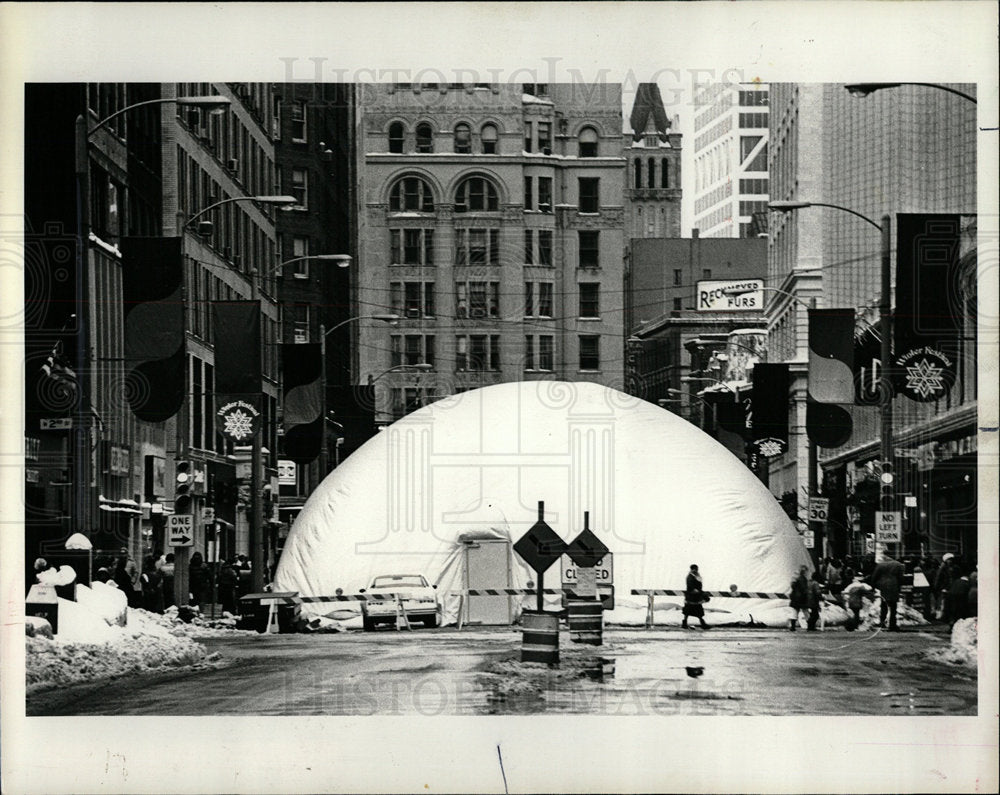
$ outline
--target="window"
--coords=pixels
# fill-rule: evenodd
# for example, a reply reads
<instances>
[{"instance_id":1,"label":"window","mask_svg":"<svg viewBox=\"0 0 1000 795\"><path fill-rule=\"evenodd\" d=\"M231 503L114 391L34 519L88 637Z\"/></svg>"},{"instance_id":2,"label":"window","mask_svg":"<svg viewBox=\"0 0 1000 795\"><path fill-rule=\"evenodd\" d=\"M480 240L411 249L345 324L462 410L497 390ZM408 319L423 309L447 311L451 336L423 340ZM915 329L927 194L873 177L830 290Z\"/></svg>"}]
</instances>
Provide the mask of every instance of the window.
<instances>
[{"instance_id":1,"label":"window","mask_svg":"<svg viewBox=\"0 0 1000 795\"><path fill-rule=\"evenodd\" d=\"M454 151L457 153L471 153L471 130L469 125L465 123L458 123L454 130Z\"/></svg>"},{"instance_id":2,"label":"window","mask_svg":"<svg viewBox=\"0 0 1000 795\"><path fill-rule=\"evenodd\" d=\"M638 189L642 188L642 166L641 162L638 158L633 161L634 181L634 188Z\"/></svg>"},{"instance_id":3,"label":"window","mask_svg":"<svg viewBox=\"0 0 1000 795\"><path fill-rule=\"evenodd\" d=\"M455 212L476 211L496 211L498 207L498 195L495 186L488 180L482 177L470 177L460 184L456 193Z\"/></svg>"},{"instance_id":4,"label":"window","mask_svg":"<svg viewBox=\"0 0 1000 795\"><path fill-rule=\"evenodd\" d=\"M482 154L496 154L498 150L498 131L496 126L491 124L486 124L481 129L481 133L480 137Z\"/></svg>"},{"instance_id":5,"label":"window","mask_svg":"<svg viewBox=\"0 0 1000 795\"><path fill-rule=\"evenodd\" d=\"M308 278L309 272L309 260L304 258L309 257L309 238L296 236L292 238L292 258L296 260L293 264L294 266L293 274L296 279L304 279Z\"/></svg>"},{"instance_id":6,"label":"window","mask_svg":"<svg viewBox=\"0 0 1000 795\"><path fill-rule=\"evenodd\" d=\"M434 317L434 282L408 281L406 282L391 282L390 287L392 312L400 316L411 318Z\"/></svg>"},{"instance_id":7,"label":"window","mask_svg":"<svg viewBox=\"0 0 1000 795\"><path fill-rule=\"evenodd\" d=\"M455 230L456 249L455 260L455 265L499 265L499 229L460 229Z\"/></svg>"},{"instance_id":8,"label":"window","mask_svg":"<svg viewBox=\"0 0 1000 795\"><path fill-rule=\"evenodd\" d=\"M393 122L389 127L389 153L402 153L404 145L404 128L402 122Z\"/></svg>"},{"instance_id":9,"label":"window","mask_svg":"<svg viewBox=\"0 0 1000 795\"><path fill-rule=\"evenodd\" d=\"M435 335L411 334L409 335L392 335L390 339L391 349L391 367L397 367L403 365L410 365L427 364L433 366L435 362Z\"/></svg>"},{"instance_id":10,"label":"window","mask_svg":"<svg viewBox=\"0 0 1000 795\"><path fill-rule=\"evenodd\" d=\"M533 184L533 177L529 176L524 176L524 209L529 210L534 209Z\"/></svg>"},{"instance_id":11,"label":"window","mask_svg":"<svg viewBox=\"0 0 1000 795\"><path fill-rule=\"evenodd\" d=\"M406 265L433 266L433 229L406 228L390 230L391 248L391 265Z\"/></svg>"},{"instance_id":12,"label":"window","mask_svg":"<svg viewBox=\"0 0 1000 795\"><path fill-rule=\"evenodd\" d=\"M600 285L597 283L581 283L579 286L580 290L579 297L579 317L584 318L600 318L599 301L599 293Z\"/></svg>"},{"instance_id":13,"label":"window","mask_svg":"<svg viewBox=\"0 0 1000 795\"><path fill-rule=\"evenodd\" d=\"M647 186L652 189L656 187L655 172L655 161L653 158L649 158L647 162Z\"/></svg>"},{"instance_id":14,"label":"window","mask_svg":"<svg viewBox=\"0 0 1000 795\"><path fill-rule=\"evenodd\" d=\"M534 96L543 97L547 97L549 93L548 84L527 84L522 84L522 93Z\"/></svg>"},{"instance_id":15,"label":"window","mask_svg":"<svg viewBox=\"0 0 1000 795\"><path fill-rule=\"evenodd\" d=\"M552 318L553 314L553 306L554 284L550 282L525 282L525 308L524 317Z\"/></svg>"},{"instance_id":16,"label":"window","mask_svg":"<svg viewBox=\"0 0 1000 795\"><path fill-rule=\"evenodd\" d=\"M430 389L419 387L392 387L391 392L392 407L391 412L395 419L400 419L406 415L423 407L433 401L433 396ZM403 578L381 578L385 580ZM415 579L423 580L423 577Z\"/></svg>"},{"instance_id":17,"label":"window","mask_svg":"<svg viewBox=\"0 0 1000 795\"><path fill-rule=\"evenodd\" d=\"M292 169L292 176L291 194L295 197L297 207L304 208L308 207L308 174L306 170L302 169Z\"/></svg>"},{"instance_id":18,"label":"window","mask_svg":"<svg viewBox=\"0 0 1000 795\"><path fill-rule=\"evenodd\" d=\"M534 231L529 229L524 231L524 264L531 265L535 263L534 253Z\"/></svg>"},{"instance_id":19,"label":"window","mask_svg":"<svg viewBox=\"0 0 1000 795\"><path fill-rule=\"evenodd\" d=\"M538 142L538 148L541 153L548 155L552 153L551 144L552 144L551 133L551 123L547 122L537 122L536 127Z\"/></svg>"},{"instance_id":20,"label":"window","mask_svg":"<svg viewBox=\"0 0 1000 795\"><path fill-rule=\"evenodd\" d=\"M291 129L293 142L307 142L307 128L306 105L306 101L296 101L291 104Z\"/></svg>"},{"instance_id":21,"label":"window","mask_svg":"<svg viewBox=\"0 0 1000 795\"><path fill-rule=\"evenodd\" d=\"M538 230L538 253L537 264L541 266L553 267L553 232L550 230Z\"/></svg>"},{"instance_id":22,"label":"window","mask_svg":"<svg viewBox=\"0 0 1000 795\"><path fill-rule=\"evenodd\" d=\"M499 317L499 282L471 281L461 281L456 283L456 318L474 318Z\"/></svg>"},{"instance_id":23,"label":"window","mask_svg":"<svg viewBox=\"0 0 1000 795\"><path fill-rule=\"evenodd\" d=\"M456 370L461 371L498 371L500 367L500 335L461 335L456 338Z\"/></svg>"},{"instance_id":24,"label":"window","mask_svg":"<svg viewBox=\"0 0 1000 795\"><path fill-rule=\"evenodd\" d=\"M395 212L409 211L428 212L434 212L433 196L429 186L423 179L416 177L408 177L400 180L393 186L390 196L390 211Z\"/></svg>"},{"instance_id":25,"label":"window","mask_svg":"<svg viewBox=\"0 0 1000 795\"><path fill-rule=\"evenodd\" d=\"M599 210L599 178L579 178L578 182L579 186L579 199L578 208L580 213L597 213Z\"/></svg>"},{"instance_id":26,"label":"window","mask_svg":"<svg viewBox=\"0 0 1000 795\"><path fill-rule=\"evenodd\" d=\"M669 187L669 168L668 164L669 162L667 158L661 158L661 188L665 189Z\"/></svg>"},{"instance_id":27,"label":"window","mask_svg":"<svg viewBox=\"0 0 1000 795\"><path fill-rule=\"evenodd\" d=\"M525 340L525 353L524 370L531 370L552 371L554 364L554 337L550 335L526 335Z\"/></svg>"},{"instance_id":28,"label":"window","mask_svg":"<svg viewBox=\"0 0 1000 795\"><path fill-rule=\"evenodd\" d=\"M416 151L419 153L433 153L433 129L429 123L424 122L417 125L415 132L416 134Z\"/></svg>"},{"instance_id":29,"label":"window","mask_svg":"<svg viewBox=\"0 0 1000 795\"><path fill-rule=\"evenodd\" d=\"M712 273L711 269L703 269L702 274L702 279L706 280L710 280L712 277Z\"/></svg>"},{"instance_id":30,"label":"window","mask_svg":"<svg viewBox=\"0 0 1000 795\"><path fill-rule=\"evenodd\" d=\"M682 285L682 269L674 269L674 275L673 282L674 286L678 286Z\"/></svg>"},{"instance_id":31,"label":"window","mask_svg":"<svg viewBox=\"0 0 1000 795\"><path fill-rule=\"evenodd\" d=\"M289 308L289 314L291 322L292 341L297 344L306 343L309 341L310 306L307 304L292 304Z\"/></svg>"},{"instance_id":32,"label":"window","mask_svg":"<svg viewBox=\"0 0 1000 795\"><path fill-rule=\"evenodd\" d=\"M600 362L599 347L600 337L596 335L579 336L579 369L592 371L600 369Z\"/></svg>"},{"instance_id":33,"label":"window","mask_svg":"<svg viewBox=\"0 0 1000 795\"><path fill-rule=\"evenodd\" d=\"M578 235L579 247L579 267L589 267L594 268L599 267L599 231L579 231Z\"/></svg>"},{"instance_id":34,"label":"window","mask_svg":"<svg viewBox=\"0 0 1000 795\"><path fill-rule=\"evenodd\" d=\"M674 311L682 311L682 299L678 297L673 298L672 306Z\"/></svg>"},{"instance_id":35,"label":"window","mask_svg":"<svg viewBox=\"0 0 1000 795\"><path fill-rule=\"evenodd\" d=\"M552 213L552 177L538 177L538 209L543 212Z\"/></svg>"},{"instance_id":36,"label":"window","mask_svg":"<svg viewBox=\"0 0 1000 795\"><path fill-rule=\"evenodd\" d=\"M529 153L534 151L533 146L532 123L533 122L525 121L524 134L524 151Z\"/></svg>"},{"instance_id":37,"label":"window","mask_svg":"<svg viewBox=\"0 0 1000 795\"><path fill-rule=\"evenodd\" d=\"M578 142L579 149L578 153L580 158L587 157L598 157L598 134L593 128L587 127L581 130L579 135Z\"/></svg>"}]
</instances>

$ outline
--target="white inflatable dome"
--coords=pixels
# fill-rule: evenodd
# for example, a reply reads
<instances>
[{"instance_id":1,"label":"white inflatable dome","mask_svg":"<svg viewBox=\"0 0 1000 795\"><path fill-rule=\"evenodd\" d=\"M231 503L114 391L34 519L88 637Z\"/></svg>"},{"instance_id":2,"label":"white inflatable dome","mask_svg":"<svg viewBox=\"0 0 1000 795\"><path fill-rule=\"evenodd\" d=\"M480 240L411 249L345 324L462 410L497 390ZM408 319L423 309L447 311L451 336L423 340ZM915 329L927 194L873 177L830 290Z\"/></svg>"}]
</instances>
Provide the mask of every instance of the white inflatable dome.
<instances>
[{"instance_id":1,"label":"white inflatable dome","mask_svg":"<svg viewBox=\"0 0 1000 795\"><path fill-rule=\"evenodd\" d=\"M377 575L422 573L439 588L448 622L456 620L458 599L450 594L467 586L462 553L464 543L490 538L517 541L537 520L537 502L544 501L546 522L568 543L583 529L584 511L589 512L590 527L613 553L616 608L605 620L639 624L645 617L646 597L629 595L632 589L683 589L690 564L699 564L705 591L787 592L791 577L801 565L813 568L801 539L774 497L740 461L696 426L652 404L596 384L536 381L497 385L452 396L414 412L380 432L327 477L309 499L291 529L276 574L275 590L318 596L359 592ZM709 622L761 620L774 624L784 619L784 600L714 598L707 608ZM656 623L678 623L682 598L657 597ZM523 589L535 574L512 552L510 586ZM315 605L314 612L342 614L356 603ZM545 587L560 587L559 562L545 572Z\"/></svg>"}]
</instances>

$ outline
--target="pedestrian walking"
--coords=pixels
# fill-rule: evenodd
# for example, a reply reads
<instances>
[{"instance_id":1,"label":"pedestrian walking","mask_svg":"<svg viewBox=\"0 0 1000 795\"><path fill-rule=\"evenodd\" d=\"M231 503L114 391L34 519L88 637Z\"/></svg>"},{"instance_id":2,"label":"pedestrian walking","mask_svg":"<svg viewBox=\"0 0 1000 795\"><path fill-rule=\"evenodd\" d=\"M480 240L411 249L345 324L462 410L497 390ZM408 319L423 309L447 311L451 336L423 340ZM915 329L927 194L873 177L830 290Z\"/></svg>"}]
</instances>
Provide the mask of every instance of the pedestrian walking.
<instances>
[{"instance_id":1,"label":"pedestrian walking","mask_svg":"<svg viewBox=\"0 0 1000 795\"><path fill-rule=\"evenodd\" d=\"M823 588L820 576L819 571L814 571L808 585L807 597L809 612L807 623L807 631L816 631L821 615L821 610L823 598Z\"/></svg>"},{"instance_id":2,"label":"pedestrian walking","mask_svg":"<svg viewBox=\"0 0 1000 795\"><path fill-rule=\"evenodd\" d=\"M163 564L160 568L162 579L162 586L165 608L168 608L176 604L174 581L175 583L175 557L174 553L167 553Z\"/></svg>"},{"instance_id":3,"label":"pedestrian walking","mask_svg":"<svg viewBox=\"0 0 1000 795\"><path fill-rule=\"evenodd\" d=\"M947 595L947 611L950 626L954 626L955 622L969 616L969 597L971 589L970 577L961 570L957 570L953 573L958 575L952 582Z\"/></svg>"},{"instance_id":4,"label":"pedestrian walking","mask_svg":"<svg viewBox=\"0 0 1000 795\"><path fill-rule=\"evenodd\" d=\"M196 551L192 555L189 562L189 582L192 601L195 606L201 605L206 599L210 583L209 571L205 565L203 557L201 553Z\"/></svg>"},{"instance_id":5,"label":"pedestrian walking","mask_svg":"<svg viewBox=\"0 0 1000 795\"><path fill-rule=\"evenodd\" d=\"M947 594L954 579L954 555L946 552L941 559L941 563L936 572L933 583L935 603L935 617L939 620L948 621L947 610Z\"/></svg>"},{"instance_id":6,"label":"pedestrian walking","mask_svg":"<svg viewBox=\"0 0 1000 795\"><path fill-rule=\"evenodd\" d=\"M869 578L869 583L878 591L881 598L880 615L880 627L885 628L887 612L889 616L889 631L898 631L897 618L897 606L905 572L903 564L884 554L882 560L876 563L875 568Z\"/></svg>"},{"instance_id":7,"label":"pedestrian walking","mask_svg":"<svg viewBox=\"0 0 1000 795\"><path fill-rule=\"evenodd\" d=\"M235 615L236 613L236 595L239 582L238 574L234 565L234 561L228 560L223 565L218 578L218 589L221 606L223 611Z\"/></svg>"},{"instance_id":8,"label":"pedestrian walking","mask_svg":"<svg viewBox=\"0 0 1000 795\"><path fill-rule=\"evenodd\" d=\"M832 596L838 604L842 604L841 593L844 587L847 583L844 578L844 570L843 565L840 560L834 558L828 563L825 574L826 586Z\"/></svg>"},{"instance_id":9,"label":"pedestrian walking","mask_svg":"<svg viewBox=\"0 0 1000 795\"><path fill-rule=\"evenodd\" d=\"M789 629L794 632L798 625L800 611L808 622L808 601L809 581L807 576L808 568L804 564L791 581L790 590L790 606L792 610L792 616Z\"/></svg>"},{"instance_id":10,"label":"pedestrian walking","mask_svg":"<svg viewBox=\"0 0 1000 795\"><path fill-rule=\"evenodd\" d=\"M861 625L860 611L864 605L864 599L874 600L874 592L870 585L865 583L861 574L856 574L851 583L844 588L842 594L846 599L847 605L853 614L846 623L846 629L851 632Z\"/></svg>"},{"instance_id":11,"label":"pedestrian walking","mask_svg":"<svg viewBox=\"0 0 1000 795\"><path fill-rule=\"evenodd\" d=\"M115 571L113 577L115 583L126 596L128 607L141 607L141 586L139 580L140 573L126 548L121 548L115 566Z\"/></svg>"},{"instance_id":12,"label":"pedestrian walking","mask_svg":"<svg viewBox=\"0 0 1000 795\"><path fill-rule=\"evenodd\" d=\"M704 592L702 586L702 580L697 564L691 564L686 580L685 599L683 610L682 628L688 629L688 617L697 617L703 630L709 628L704 618L704 603L710 599Z\"/></svg>"},{"instance_id":13,"label":"pedestrian walking","mask_svg":"<svg viewBox=\"0 0 1000 795\"><path fill-rule=\"evenodd\" d=\"M156 613L163 613L164 609L163 582L163 576L157 568L155 558L150 556L144 559L142 572L140 579L142 586L142 600L144 609Z\"/></svg>"}]
</instances>

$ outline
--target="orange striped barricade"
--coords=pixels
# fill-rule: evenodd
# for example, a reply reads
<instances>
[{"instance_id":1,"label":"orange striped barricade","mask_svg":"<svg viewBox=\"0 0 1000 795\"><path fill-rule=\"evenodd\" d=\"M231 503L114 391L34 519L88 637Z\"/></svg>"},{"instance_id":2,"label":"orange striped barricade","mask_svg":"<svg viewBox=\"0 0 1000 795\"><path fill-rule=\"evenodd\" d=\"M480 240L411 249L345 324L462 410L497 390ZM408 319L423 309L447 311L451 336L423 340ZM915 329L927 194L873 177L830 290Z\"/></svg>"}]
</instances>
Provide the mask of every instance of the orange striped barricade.
<instances>
[{"instance_id":1,"label":"orange striped barricade","mask_svg":"<svg viewBox=\"0 0 1000 795\"><path fill-rule=\"evenodd\" d=\"M522 639L521 662L545 663L551 665L559 665L559 649L558 645L559 625L559 615L555 613L524 610L522 614Z\"/></svg>"},{"instance_id":2,"label":"orange striped barricade","mask_svg":"<svg viewBox=\"0 0 1000 795\"><path fill-rule=\"evenodd\" d=\"M786 593L774 592L763 592L739 591L734 586L727 591L703 591L704 594L711 597L730 598L773 599L788 600L790 596ZM646 628L652 627L654 623L653 613L655 596L676 596L683 597L686 592L682 589L633 589L629 592L633 595L647 595L647 607Z\"/></svg>"},{"instance_id":3,"label":"orange striped barricade","mask_svg":"<svg viewBox=\"0 0 1000 795\"><path fill-rule=\"evenodd\" d=\"M567 620L569 628L571 641L591 645L603 645L603 610L602 603L595 598L576 598L570 597L567 601Z\"/></svg>"}]
</instances>

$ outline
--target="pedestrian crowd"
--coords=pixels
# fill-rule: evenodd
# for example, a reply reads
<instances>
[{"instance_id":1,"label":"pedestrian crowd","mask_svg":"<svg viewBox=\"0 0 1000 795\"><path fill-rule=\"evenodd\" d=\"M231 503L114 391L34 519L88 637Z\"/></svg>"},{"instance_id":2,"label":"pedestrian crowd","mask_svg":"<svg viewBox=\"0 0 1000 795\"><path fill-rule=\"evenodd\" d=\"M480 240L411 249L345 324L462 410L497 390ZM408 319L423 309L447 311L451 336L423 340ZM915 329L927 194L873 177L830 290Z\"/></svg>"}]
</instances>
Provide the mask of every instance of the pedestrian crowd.
<instances>
[{"instance_id":1,"label":"pedestrian crowd","mask_svg":"<svg viewBox=\"0 0 1000 795\"><path fill-rule=\"evenodd\" d=\"M978 592L976 567L963 564L953 553L946 553L938 560L934 558L907 558L901 562L884 553L878 558L870 555L858 562L852 557L822 559L810 578L807 566L802 566L792 579L789 591L789 606L792 612L788 628L794 632L800 624L800 618L805 619L807 630L815 631L822 620L822 603L826 601L847 609L851 614L846 625L847 630L855 630L862 622L861 612L866 601L880 600L880 628L898 632L898 603L903 594L905 578L912 574L914 586L927 588L933 600L928 606L928 617L943 621L952 626L957 620L977 615Z\"/></svg>"}]
</instances>

